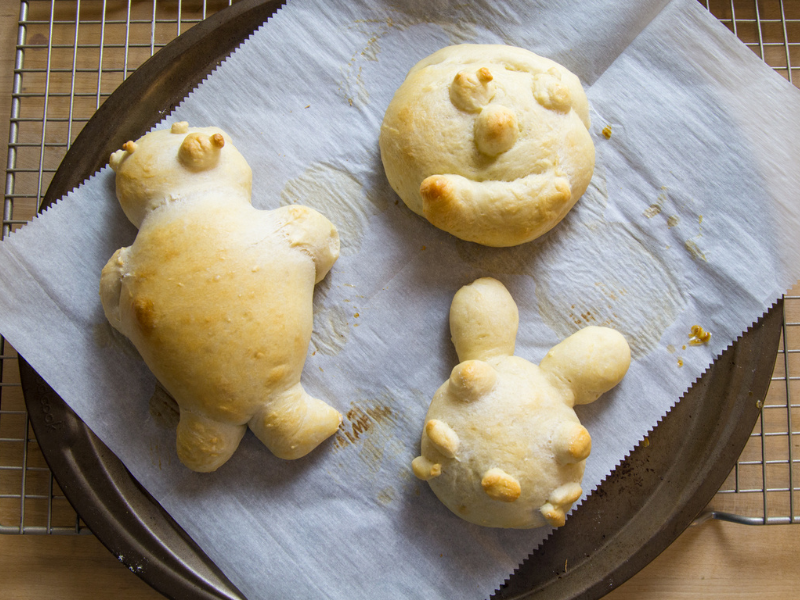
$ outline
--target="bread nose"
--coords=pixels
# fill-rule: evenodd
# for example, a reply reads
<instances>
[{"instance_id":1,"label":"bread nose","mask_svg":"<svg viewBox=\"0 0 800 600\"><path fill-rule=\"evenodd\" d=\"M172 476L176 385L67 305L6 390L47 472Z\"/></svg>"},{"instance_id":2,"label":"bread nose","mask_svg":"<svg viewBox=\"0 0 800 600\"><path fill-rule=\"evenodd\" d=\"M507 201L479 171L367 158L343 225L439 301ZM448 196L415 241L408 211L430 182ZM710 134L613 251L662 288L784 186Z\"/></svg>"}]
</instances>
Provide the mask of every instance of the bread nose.
<instances>
[{"instance_id":1,"label":"bread nose","mask_svg":"<svg viewBox=\"0 0 800 600\"><path fill-rule=\"evenodd\" d=\"M490 104L481 111L476 120L474 135L476 144L479 151L488 156L497 156L513 147L519 136L519 125L515 112L511 109L501 105Z\"/></svg>"}]
</instances>

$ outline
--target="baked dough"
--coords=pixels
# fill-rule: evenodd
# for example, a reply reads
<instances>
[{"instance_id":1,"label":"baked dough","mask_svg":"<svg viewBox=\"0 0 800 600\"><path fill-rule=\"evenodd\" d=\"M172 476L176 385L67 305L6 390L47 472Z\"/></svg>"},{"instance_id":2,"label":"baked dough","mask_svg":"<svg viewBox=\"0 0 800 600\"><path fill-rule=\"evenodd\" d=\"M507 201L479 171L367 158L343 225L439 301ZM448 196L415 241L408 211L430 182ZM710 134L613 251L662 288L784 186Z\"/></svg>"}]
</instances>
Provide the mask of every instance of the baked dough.
<instances>
[{"instance_id":1,"label":"baked dough","mask_svg":"<svg viewBox=\"0 0 800 600\"><path fill-rule=\"evenodd\" d=\"M533 240L557 225L586 190L594 172L595 148L587 129L590 125L588 101L577 77L559 64L523 49L504 45L463 45L445 47L413 66L386 110L380 134L381 157L389 183L410 209L438 227L462 239L496 247L513 246Z\"/></svg>"},{"instance_id":2,"label":"baked dough","mask_svg":"<svg viewBox=\"0 0 800 600\"><path fill-rule=\"evenodd\" d=\"M256 210L250 203L252 172L225 132L215 128L191 128L184 121L126 144L109 159L116 176L117 196L125 213L139 231L132 246L118 249L101 272L100 298L109 323L131 340L149 367L181 407L176 450L181 461L193 471L213 471L229 459L248 427L278 457L292 459L304 456L336 431L342 419L338 411L305 393L300 381L312 329L312 297L315 284L323 279L339 255L339 235L331 222L314 210L295 205L270 211Z\"/></svg>"},{"instance_id":3,"label":"baked dough","mask_svg":"<svg viewBox=\"0 0 800 600\"><path fill-rule=\"evenodd\" d=\"M505 287L494 278L482 278L456 292L450 310L450 328L460 363L453 370L449 380L436 391L426 417L421 440L421 455L411 463L415 476L427 481L438 498L456 515L478 525L507 528L531 528L545 525L562 526L572 504L582 495L581 482L587 457L591 450L591 438L574 413L573 405L590 403L621 381L630 365L630 348L621 334L609 328L585 327L552 348L538 366L514 355L519 310Z\"/></svg>"}]
</instances>

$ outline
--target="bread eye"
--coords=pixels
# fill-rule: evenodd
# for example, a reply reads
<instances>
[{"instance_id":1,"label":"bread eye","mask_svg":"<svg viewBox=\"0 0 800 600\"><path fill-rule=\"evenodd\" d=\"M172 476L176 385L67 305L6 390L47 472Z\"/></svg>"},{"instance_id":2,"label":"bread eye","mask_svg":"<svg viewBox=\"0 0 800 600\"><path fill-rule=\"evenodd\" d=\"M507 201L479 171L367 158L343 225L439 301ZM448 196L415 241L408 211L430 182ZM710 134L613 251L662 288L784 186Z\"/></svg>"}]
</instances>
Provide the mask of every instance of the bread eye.
<instances>
[{"instance_id":1,"label":"bread eye","mask_svg":"<svg viewBox=\"0 0 800 600\"><path fill-rule=\"evenodd\" d=\"M537 102L546 108L563 112L568 112L571 108L572 101L570 92L568 87L561 82L560 73L552 67L548 72L536 74L533 79L533 95Z\"/></svg>"},{"instance_id":2,"label":"bread eye","mask_svg":"<svg viewBox=\"0 0 800 600\"><path fill-rule=\"evenodd\" d=\"M496 86L489 68L483 67L474 72L464 71L457 73L450 86L450 99L457 108L470 112L478 112L491 101L496 92Z\"/></svg>"}]
</instances>

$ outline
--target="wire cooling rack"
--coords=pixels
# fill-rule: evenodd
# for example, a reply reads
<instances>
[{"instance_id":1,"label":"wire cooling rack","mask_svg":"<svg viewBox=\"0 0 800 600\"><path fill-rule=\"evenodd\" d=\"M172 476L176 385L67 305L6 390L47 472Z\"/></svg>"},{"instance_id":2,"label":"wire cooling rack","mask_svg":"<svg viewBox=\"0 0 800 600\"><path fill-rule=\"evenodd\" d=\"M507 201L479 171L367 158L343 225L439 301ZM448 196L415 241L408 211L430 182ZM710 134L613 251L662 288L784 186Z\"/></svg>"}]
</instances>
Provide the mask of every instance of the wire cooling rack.
<instances>
[{"instance_id":1,"label":"wire cooling rack","mask_svg":"<svg viewBox=\"0 0 800 600\"><path fill-rule=\"evenodd\" d=\"M25 0L20 2L15 52L2 228L3 237L32 219L61 160L86 122L123 80L156 51L200 21L230 4L234 0ZM771 387L763 403L761 416L742 455L725 484L712 501L705 516L753 524L800 523L800 487L800 431L793 430L800 422L800 297L800 285L784 301L783 335ZM0 533L37 534L82 534L91 533L69 504L49 471L30 427L21 390L16 352L0 337ZM800 3L771 0L704 0L700 2L778 73L797 86L800 82Z\"/></svg>"}]
</instances>

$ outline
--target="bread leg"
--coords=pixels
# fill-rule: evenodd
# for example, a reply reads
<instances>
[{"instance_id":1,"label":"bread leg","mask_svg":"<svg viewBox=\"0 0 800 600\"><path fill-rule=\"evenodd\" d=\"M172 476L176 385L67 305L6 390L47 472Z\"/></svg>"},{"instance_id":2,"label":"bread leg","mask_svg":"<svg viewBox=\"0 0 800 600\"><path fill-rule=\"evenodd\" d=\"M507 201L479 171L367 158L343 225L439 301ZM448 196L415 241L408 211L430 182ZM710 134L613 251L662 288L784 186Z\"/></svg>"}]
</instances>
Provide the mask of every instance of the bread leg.
<instances>
[{"instance_id":1,"label":"bread leg","mask_svg":"<svg viewBox=\"0 0 800 600\"><path fill-rule=\"evenodd\" d=\"M179 423L177 429L177 452L182 463L192 470L200 472L210 472L215 470L229 459L238 446L246 430L246 425L234 425L217 422L196 413L181 409Z\"/></svg>"},{"instance_id":2,"label":"bread leg","mask_svg":"<svg viewBox=\"0 0 800 600\"><path fill-rule=\"evenodd\" d=\"M565 525L566 513L574 502L579 499L582 494L582 489L578 483L568 483L553 491L550 495L547 502L540 507L540 512L551 526L558 527Z\"/></svg>"},{"instance_id":3,"label":"bread leg","mask_svg":"<svg viewBox=\"0 0 800 600\"><path fill-rule=\"evenodd\" d=\"M590 455L591 449L591 437L587 429L577 422L565 422L554 432L553 439L553 444L556 461L562 464L573 464L586 459Z\"/></svg>"},{"instance_id":4,"label":"bread leg","mask_svg":"<svg viewBox=\"0 0 800 600\"><path fill-rule=\"evenodd\" d=\"M277 456L284 459L295 459L306 455L322 442L336 432L342 420L341 414L326 403L307 394L300 383L271 398L262 410L256 413L250 421L249 426L255 435Z\"/></svg>"}]
</instances>

